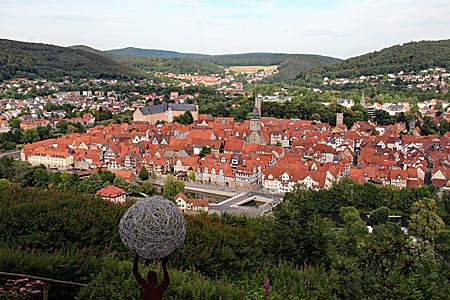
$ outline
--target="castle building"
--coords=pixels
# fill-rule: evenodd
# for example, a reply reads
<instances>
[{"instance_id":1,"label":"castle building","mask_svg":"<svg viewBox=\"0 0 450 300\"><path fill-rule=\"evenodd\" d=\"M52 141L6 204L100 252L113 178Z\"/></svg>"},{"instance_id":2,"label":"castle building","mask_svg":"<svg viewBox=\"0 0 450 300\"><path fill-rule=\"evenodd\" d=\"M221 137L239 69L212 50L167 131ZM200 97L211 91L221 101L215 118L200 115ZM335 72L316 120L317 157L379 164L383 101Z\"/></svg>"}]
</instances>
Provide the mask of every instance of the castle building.
<instances>
[{"instance_id":1,"label":"castle building","mask_svg":"<svg viewBox=\"0 0 450 300\"><path fill-rule=\"evenodd\" d=\"M174 117L179 116L183 114L187 111L190 111L194 120L194 121L198 120L198 104L183 104L165 103L161 103L163 104L141 107L140 107L134 112L133 117L133 122L147 122L151 124L155 124L158 120L161 121L172 122Z\"/></svg>"}]
</instances>

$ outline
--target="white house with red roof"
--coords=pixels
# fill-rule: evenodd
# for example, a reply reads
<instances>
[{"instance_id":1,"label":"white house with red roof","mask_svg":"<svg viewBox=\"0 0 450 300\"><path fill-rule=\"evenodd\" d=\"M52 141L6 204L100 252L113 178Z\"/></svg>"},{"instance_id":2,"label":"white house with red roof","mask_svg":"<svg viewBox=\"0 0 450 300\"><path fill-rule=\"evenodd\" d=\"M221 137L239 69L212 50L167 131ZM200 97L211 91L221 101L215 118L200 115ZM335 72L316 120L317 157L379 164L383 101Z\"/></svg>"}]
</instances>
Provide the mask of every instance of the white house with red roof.
<instances>
[{"instance_id":1,"label":"white house with red roof","mask_svg":"<svg viewBox=\"0 0 450 300\"><path fill-rule=\"evenodd\" d=\"M174 198L175 204L179 207L182 212L200 212L200 211L204 212L208 212L209 208L209 204L208 200L190 199L183 192L179 192Z\"/></svg>"},{"instance_id":2,"label":"white house with red roof","mask_svg":"<svg viewBox=\"0 0 450 300\"><path fill-rule=\"evenodd\" d=\"M125 203L126 199L126 191L113 185L110 185L97 191L96 196L98 196L105 200L107 200L117 204L121 204Z\"/></svg>"}]
</instances>

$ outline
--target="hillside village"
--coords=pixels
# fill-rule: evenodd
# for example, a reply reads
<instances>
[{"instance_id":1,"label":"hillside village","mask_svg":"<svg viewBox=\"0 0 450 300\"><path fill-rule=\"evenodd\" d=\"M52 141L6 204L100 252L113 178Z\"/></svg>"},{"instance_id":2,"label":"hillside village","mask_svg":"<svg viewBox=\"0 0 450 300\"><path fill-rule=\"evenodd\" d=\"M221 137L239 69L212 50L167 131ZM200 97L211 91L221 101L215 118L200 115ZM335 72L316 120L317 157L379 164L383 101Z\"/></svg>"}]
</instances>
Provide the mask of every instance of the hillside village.
<instances>
[{"instance_id":1,"label":"hillside village","mask_svg":"<svg viewBox=\"0 0 450 300\"><path fill-rule=\"evenodd\" d=\"M447 70L447 68L440 67L436 67L417 71L419 72L407 72L401 71L395 74L393 73L386 74L364 75L354 78L333 78L323 77L323 86L342 86L356 84L368 84L372 86L377 86L385 84L388 84L392 86L405 86L409 89L416 88L425 91L434 90L437 88L439 92L445 93L448 92L448 88L450 81L450 74Z\"/></svg>"},{"instance_id":2,"label":"hillside village","mask_svg":"<svg viewBox=\"0 0 450 300\"><path fill-rule=\"evenodd\" d=\"M284 119L262 117L261 106L266 102L286 103L292 100L283 87L272 95L257 95L250 119L240 122L231 117L215 117L200 113L197 100L201 93L180 93L177 88L168 93L142 93L130 91L150 86L167 91L172 86L183 89L189 86L213 86L216 91L230 96L251 94L251 90L243 89L243 84L270 74L260 71L244 74L240 81L229 74L224 77L175 74L159 75L177 81L156 83L148 80L126 81L99 79L85 79L78 83L80 90L67 90L75 84L68 79L61 82L21 79L3 82L0 88L3 93L24 97L32 93L43 94L29 99L0 99L0 132L10 132L10 120L20 116L20 129L25 130L41 127L56 128L61 120L87 128L85 133L70 133L64 136L27 144L21 149L21 159L33 165L42 164L51 169L85 172L102 168L110 170L130 181L134 181L143 166L154 176L173 174L180 179L236 188L261 189L270 193L282 194L291 191L297 186L316 189L328 188L337 180L347 177L359 183L369 182L400 187L418 186L431 183L439 187L445 186L450 178L449 134L420 136L418 126L408 131L405 123L383 126L370 122L356 122L349 128L342 123L342 114L336 115L336 126L314 120ZM414 80L430 84L441 84L441 93L448 78L445 68L423 71L418 75L387 75L387 81ZM436 122L443 119L449 121L448 102L432 99L416 103L421 116L428 116ZM376 111L385 111L391 116L409 112L413 106L408 102L386 103L367 103L363 95L360 102L372 117ZM97 125L93 112L106 111L112 116L126 112L133 118L132 123ZM190 125L183 125L172 120L189 111L195 122ZM335 97L335 103L349 110L358 103L351 99ZM68 110L54 109L65 105L77 112L76 116L68 118ZM346 82L325 79L324 84L338 84ZM441 105L444 112L437 116L437 105ZM114 87L128 92L114 92ZM366 77L358 79L366 81L371 78Z\"/></svg>"},{"instance_id":3,"label":"hillside village","mask_svg":"<svg viewBox=\"0 0 450 300\"><path fill-rule=\"evenodd\" d=\"M450 134L422 136L405 134L405 125L401 123L388 126L379 126L358 121L349 130L344 126L332 127L328 124L305 120L262 118L256 113L249 121L237 122L230 118L212 117L200 113L192 125L184 125L177 123L154 124L142 122L130 124L113 124L88 128L86 134L69 134L60 138L47 140L25 145L21 151L21 159L36 165L43 164L50 169L84 171L105 168L131 181L135 180L141 168L145 167L154 176L172 173L180 179L231 187L262 188L269 193L285 193L293 190L296 185L315 189L328 188L339 178L348 177L360 183L368 182L399 187L419 186L428 183L441 187L447 184L450 177ZM256 142L249 139L252 133L252 122L257 124L256 130L261 138ZM206 146L211 153L201 157L200 153Z\"/></svg>"}]
</instances>

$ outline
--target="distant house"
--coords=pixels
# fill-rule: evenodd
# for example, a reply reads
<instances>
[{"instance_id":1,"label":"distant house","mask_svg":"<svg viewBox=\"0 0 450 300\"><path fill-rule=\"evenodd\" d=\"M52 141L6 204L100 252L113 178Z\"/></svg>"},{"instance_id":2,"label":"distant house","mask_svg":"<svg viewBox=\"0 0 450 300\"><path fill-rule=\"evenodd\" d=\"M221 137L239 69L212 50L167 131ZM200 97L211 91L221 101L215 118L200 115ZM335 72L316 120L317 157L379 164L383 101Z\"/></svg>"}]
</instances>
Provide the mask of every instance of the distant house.
<instances>
[{"instance_id":1,"label":"distant house","mask_svg":"<svg viewBox=\"0 0 450 300\"><path fill-rule=\"evenodd\" d=\"M182 212L186 212L190 211L193 212L197 212L201 211L208 212L209 207L209 203L208 200L189 199L183 192L179 192L174 198L174 200Z\"/></svg>"},{"instance_id":2,"label":"distant house","mask_svg":"<svg viewBox=\"0 0 450 300\"><path fill-rule=\"evenodd\" d=\"M112 185L110 185L97 191L96 196L98 196L105 200L107 200L117 204L120 204L125 203L126 197L125 199L126 194L125 190L121 189Z\"/></svg>"}]
</instances>

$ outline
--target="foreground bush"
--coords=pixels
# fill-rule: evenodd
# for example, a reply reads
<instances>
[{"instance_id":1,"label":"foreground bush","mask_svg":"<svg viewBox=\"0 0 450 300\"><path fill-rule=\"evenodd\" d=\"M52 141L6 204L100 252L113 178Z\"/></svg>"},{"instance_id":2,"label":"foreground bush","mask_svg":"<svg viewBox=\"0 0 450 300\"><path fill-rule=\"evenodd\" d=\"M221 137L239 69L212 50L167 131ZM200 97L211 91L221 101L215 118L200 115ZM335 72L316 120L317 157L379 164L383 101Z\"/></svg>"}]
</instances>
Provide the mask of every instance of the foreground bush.
<instances>
[{"instance_id":1,"label":"foreground bush","mask_svg":"<svg viewBox=\"0 0 450 300\"><path fill-rule=\"evenodd\" d=\"M101 269L101 262L95 257L83 255L79 253L66 253L56 252L52 253L36 252L31 252L7 249L0 249L0 270L4 272L22 274L80 283L89 283ZM78 292L80 288L73 286L51 283L49 290L49 299L73 299ZM8 278L4 277L0 283L0 287L6 284L7 279L20 279L18 278Z\"/></svg>"},{"instance_id":2,"label":"foreground bush","mask_svg":"<svg viewBox=\"0 0 450 300\"><path fill-rule=\"evenodd\" d=\"M120 300L125 299L136 300L140 300L140 294L138 285L132 273L132 263L129 261L122 261L112 258L105 258L103 262L103 267L95 279L86 287L82 288L76 299L79 300ZM244 292L235 286L216 280L212 280L191 271L184 272L171 269L173 270L169 270L170 276L170 285L164 295L164 300L176 300L180 299L187 300L220 300L218 299L241 300L244 296ZM152 265L141 270L144 278L149 269L155 270L156 265ZM157 278L162 279L161 272L157 269L159 274Z\"/></svg>"}]
</instances>

